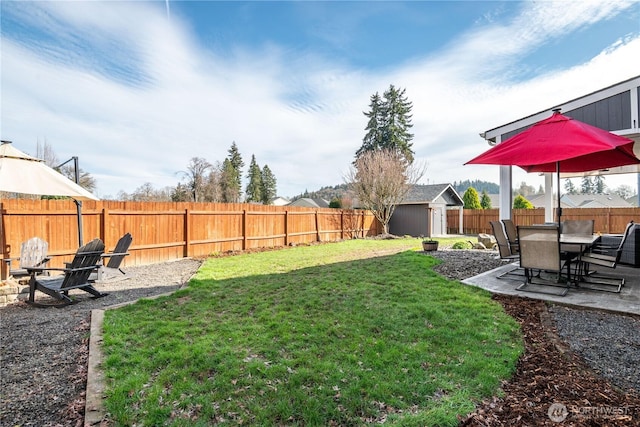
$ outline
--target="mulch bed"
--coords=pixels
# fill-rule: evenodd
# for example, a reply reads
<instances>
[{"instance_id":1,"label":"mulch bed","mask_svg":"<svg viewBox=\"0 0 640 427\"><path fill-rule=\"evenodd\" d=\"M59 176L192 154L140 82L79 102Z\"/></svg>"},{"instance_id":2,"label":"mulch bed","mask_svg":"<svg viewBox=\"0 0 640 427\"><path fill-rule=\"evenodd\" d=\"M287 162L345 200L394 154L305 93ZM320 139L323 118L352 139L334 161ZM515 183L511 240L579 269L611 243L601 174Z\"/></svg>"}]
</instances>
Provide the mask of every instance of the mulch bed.
<instances>
[{"instance_id":1,"label":"mulch bed","mask_svg":"<svg viewBox=\"0 0 640 427\"><path fill-rule=\"evenodd\" d=\"M640 426L640 394L622 392L588 368L582 360L568 349L558 336L544 302L520 297L495 295L494 299L500 302L507 313L520 322L524 337L525 351L518 363L514 376L503 385L504 396L491 399L482 403L475 412L461 420L461 426L511 426L515 425L538 426Z\"/></svg>"}]
</instances>

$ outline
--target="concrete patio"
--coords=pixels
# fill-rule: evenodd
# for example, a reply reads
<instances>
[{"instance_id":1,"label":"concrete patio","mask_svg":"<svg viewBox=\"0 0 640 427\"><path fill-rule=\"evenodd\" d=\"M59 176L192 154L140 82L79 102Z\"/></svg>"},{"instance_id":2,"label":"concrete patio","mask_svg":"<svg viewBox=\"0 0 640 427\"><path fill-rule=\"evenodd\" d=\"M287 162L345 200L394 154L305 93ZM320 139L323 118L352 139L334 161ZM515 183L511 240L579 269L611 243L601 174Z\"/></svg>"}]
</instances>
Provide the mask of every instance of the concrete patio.
<instances>
[{"instance_id":1,"label":"concrete patio","mask_svg":"<svg viewBox=\"0 0 640 427\"><path fill-rule=\"evenodd\" d=\"M517 267L517 263L512 263L464 280L463 283L479 287L494 293L520 296L587 308L607 310L616 312L640 315L640 268L635 268L619 264L615 269L607 269L603 268L599 271L609 276L622 278L626 279L620 293L589 290L572 287L565 296L558 296L535 292L528 292L517 290L518 286L524 282L524 277L507 276L503 278L497 278L502 274Z\"/></svg>"}]
</instances>

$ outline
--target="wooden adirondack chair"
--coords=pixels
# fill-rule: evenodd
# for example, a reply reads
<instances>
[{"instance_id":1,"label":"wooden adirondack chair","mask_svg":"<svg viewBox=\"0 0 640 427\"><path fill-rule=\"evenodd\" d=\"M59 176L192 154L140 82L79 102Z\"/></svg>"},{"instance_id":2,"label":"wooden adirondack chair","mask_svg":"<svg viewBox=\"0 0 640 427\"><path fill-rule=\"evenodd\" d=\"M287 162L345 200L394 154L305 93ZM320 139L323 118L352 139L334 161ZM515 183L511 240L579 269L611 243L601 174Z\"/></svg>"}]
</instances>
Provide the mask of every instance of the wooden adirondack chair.
<instances>
[{"instance_id":1,"label":"wooden adirondack chair","mask_svg":"<svg viewBox=\"0 0 640 427\"><path fill-rule=\"evenodd\" d=\"M40 304L35 302L35 292L38 290L62 302L60 305L66 305L74 302L67 293L73 289L79 289L89 293L97 297L102 297L108 294L99 292L88 280L90 275L98 268L100 260L105 248L104 243L99 239L95 239L78 249L72 262L65 268L30 267L28 269L31 275L30 280L30 292L28 302L37 305L52 305L50 304ZM63 271L64 275L48 277L38 276L37 274L46 271L54 271L52 270Z\"/></svg>"},{"instance_id":2,"label":"wooden adirondack chair","mask_svg":"<svg viewBox=\"0 0 640 427\"><path fill-rule=\"evenodd\" d=\"M10 277L28 276L29 274L27 268L34 267L46 267L46 265L51 258L47 256L48 248L48 243L39 237L34 237L21 244L20 258L10 258L2 260L7 264L7 268ZM15 261L19 262L15 269L12 265Z\"/></svg>"},{"instance_id":3,"label":"wooden adirondack chair","mask_svg":"<svg viewBox=\"0 0 640 427\"><path fill-rule=\"evenodd\" d=\"M89 279L90 282L100 281L128 279L130 276L120 267L125 257L129 255L128 250L132 242L132 237L130 233L126 233L118 241L113 251L102 255L102 264L96 273L92 273ZM105 266L104 264L104 258L109 258L109 260Z\"/></svg>"}]
</instances>

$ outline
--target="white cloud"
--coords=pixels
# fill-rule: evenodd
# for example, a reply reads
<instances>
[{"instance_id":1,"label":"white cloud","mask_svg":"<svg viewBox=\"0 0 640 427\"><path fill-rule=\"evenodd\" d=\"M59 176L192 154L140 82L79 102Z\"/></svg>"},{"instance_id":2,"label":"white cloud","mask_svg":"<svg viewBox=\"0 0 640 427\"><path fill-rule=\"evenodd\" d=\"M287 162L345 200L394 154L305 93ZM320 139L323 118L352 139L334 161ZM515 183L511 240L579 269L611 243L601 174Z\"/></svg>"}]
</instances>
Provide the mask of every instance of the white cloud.
<instances>
[{"instance_id":1,"label":"white cloud","mask_svg":"<svg viewBox=\"0 0 640 427\"><path fill-rule=\"evenodd\" d=\"M49 47L2 38L2 138L13 140L18 148L33 152L37 140L47 139L61 159L78 154L82 168L97 177L99 195L116 195L119 190L131 191L148 181L159 187L177 184L176 172L185 169L190 157L203 157L213 162L224 159L232 142L236 142L247 164L254 153L260 165L268 164L278 180L279 193L288 196L340 182L361 142L370 95L393 84L406 88L409 99L414 103L414 148L418 159L429 163L425 180L443 183L475 177L497 181L497 167L461 166L466 161L487 148L478 133L631 77L640 69L640 35L613 41L607 49L587 63L543 74L522 83L511 80L509 69L523 56L543 46L547 40L608 17L629 6L629 2L599 2L525 3L521 15L510 21L479 26L433 56L381 73L350 69L307 52L298 57L275 45L256 51L235 49L233 57L219 57L196 42L190 26L175 15L168 21L165 8L144 3L44 2L36 14L26 6L19 17L63 37L69 45L81 44L87 56L63 61L65 51L49 52ZM110 75L114 64L134 74L133 79ZM103 55L112 55L115 61L107 61Z\"/></svg>"}]
</instances>

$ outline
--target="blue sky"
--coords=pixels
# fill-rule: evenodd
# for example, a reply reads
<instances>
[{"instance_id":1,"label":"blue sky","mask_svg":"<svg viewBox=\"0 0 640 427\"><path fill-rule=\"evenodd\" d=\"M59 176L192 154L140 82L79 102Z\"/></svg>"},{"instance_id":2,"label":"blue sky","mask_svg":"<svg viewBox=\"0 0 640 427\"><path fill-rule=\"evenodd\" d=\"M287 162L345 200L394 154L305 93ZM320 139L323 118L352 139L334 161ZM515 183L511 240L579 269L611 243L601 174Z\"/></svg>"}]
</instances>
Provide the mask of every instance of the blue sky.
<instances>
[{"instance_id":1,"label":"blue sky","mask_svg":"<svg viewBox=\"0 0 640 427\"><path fill-rule=\"evenodd\" d=\"M386 90L391 84L404 89L413 106L415 158L427 166L422 183L443 183L476 178L499 182L497 166L463 166L464 162L488 148L479 133L640 74L640 1L505 1L324 2L118 1L1 1L1 35L0 137L34 155L38 141L50 144L61 160L77 155L82 168L97 178L97 196L115 196L121 189L129 193L148 182L158 188L175 185L192 157L203 157L213 163L223 160L234 140L248 165L253 154L260 166L268 165L277 178L279 195L289 196L341 183L362 141L370 95ZM543 179L514 169L514 182L526 181L537 187ZM635 176L607 177L610 187L624 183L635 188Z\"/></svg>"}]
</instances>

